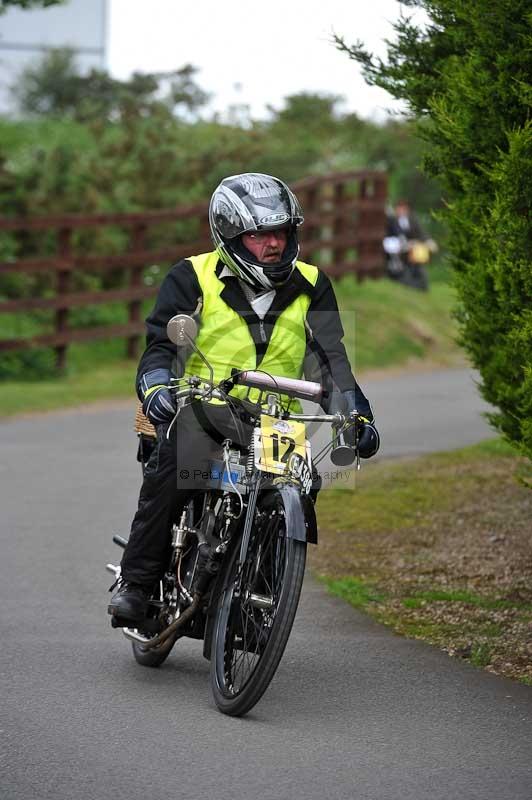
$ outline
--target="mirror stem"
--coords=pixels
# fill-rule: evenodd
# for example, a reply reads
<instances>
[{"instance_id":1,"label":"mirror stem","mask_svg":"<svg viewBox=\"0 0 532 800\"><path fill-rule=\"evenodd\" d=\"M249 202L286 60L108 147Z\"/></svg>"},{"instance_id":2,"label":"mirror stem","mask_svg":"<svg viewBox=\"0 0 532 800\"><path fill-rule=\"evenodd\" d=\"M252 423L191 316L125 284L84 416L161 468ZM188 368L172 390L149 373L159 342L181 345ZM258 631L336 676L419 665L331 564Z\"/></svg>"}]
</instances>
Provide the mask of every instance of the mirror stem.
<instances>
[{"instance_id":1,"label":"mirror stem","mask_svg":"<svg viewBox=\"0 0 532 800\"><path fill-rule=\"evenodd\" d=\"M207 367L209 371L210 375L210 380L211 384L214 384L214 371L212 367L199 348L195 344L194 340L184 331L183 332L193 349L198 355Z\"/></svg>"}]
</instances>

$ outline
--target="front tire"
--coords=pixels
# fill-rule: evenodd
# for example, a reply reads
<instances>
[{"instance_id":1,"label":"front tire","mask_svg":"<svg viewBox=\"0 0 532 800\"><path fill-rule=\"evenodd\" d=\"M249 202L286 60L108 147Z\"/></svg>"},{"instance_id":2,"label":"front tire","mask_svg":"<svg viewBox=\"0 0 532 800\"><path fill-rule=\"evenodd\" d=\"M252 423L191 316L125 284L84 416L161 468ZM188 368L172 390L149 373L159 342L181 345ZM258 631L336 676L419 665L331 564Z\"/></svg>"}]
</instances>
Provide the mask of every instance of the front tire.
<instances>
[{"instance_id":1,"label":"front tire","mask_svg":"<svg viewBox=\"0 0 532 800\"><path fill-rule=\"evenodd\" d=\"M217 613L211 653L211 684L216 705L223 713L233 716L241 716L249 711L259 700L272 680L286 646L297 609L304 575L306 556L306 542L287 537L284 502L280 493L274 490L259 499L245 562L242 566L240 581L238 565L239 549L235 553L230 564L225 589L221 595Z\"/></svg>"}]
</instances>

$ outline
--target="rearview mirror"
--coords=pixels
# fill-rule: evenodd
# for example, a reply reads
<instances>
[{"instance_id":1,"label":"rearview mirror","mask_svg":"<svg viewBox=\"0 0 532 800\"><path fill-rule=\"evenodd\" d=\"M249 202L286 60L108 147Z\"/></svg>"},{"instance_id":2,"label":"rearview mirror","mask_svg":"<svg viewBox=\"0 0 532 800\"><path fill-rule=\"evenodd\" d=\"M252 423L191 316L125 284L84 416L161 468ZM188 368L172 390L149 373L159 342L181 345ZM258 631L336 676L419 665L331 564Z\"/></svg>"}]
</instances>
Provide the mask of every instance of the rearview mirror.
<instances>
[{"instance_id":1,"label":"rearview mirror","mask_svg":"<svg viewBox=\"0 0 532 800\"><path fill-rule=\"evenodd\" d=\"M180 347L193 343L197 335L198 329L197 323L191 316L184 314L178 314L171 318L167 324L167 336L174 344Z\"/></svg>"}]
</instances>

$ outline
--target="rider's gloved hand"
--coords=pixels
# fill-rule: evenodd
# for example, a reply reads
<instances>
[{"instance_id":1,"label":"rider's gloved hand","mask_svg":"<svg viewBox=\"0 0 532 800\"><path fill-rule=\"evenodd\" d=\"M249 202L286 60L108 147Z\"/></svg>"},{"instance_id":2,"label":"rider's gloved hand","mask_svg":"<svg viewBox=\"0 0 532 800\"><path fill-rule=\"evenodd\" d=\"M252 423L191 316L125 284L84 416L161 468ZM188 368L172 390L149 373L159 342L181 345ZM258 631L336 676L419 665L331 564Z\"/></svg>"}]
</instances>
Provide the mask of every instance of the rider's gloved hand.
<instances>
[{"instance_id":1,"label":"rider's gloved hand","mask_svg":"<svg viewBox=\"0 0 532 800\"><path fill-rule=\"evenodd\" d=\"M355 447L356 443L356 431L358 428L358 451L361 458L369 458L377 453L380 445L380 438L373 421L359 415L357 428L353 425L344 429L344 440L350 447Z\"/></svg>"},{"instance_id":2,"label":"rider's gloved hand","mask_svg":"<svg viewBox=\"0 0 532 800\"><path fill-rule=\"evenodd\" d=\"M350 390L342 393L342 399L345 405L345 413L349 413L353 410L357 410L359 414L358 437L358 449L360 457L366 459L371 457L377 453L380 445L380 438L377 430L374 424L373 414L369 405L365 399L365 404L357 395L355 391ZM346 429L344 433L344 438L347 444L355 447L356 439L355 425ZM360 407L357 408L357 402Z\"/></svg>"},{"instance_id":3,"label":"rider's gloved hand","mask_svg":"<svg viewBox=\"0 0 532 800\"><path fill-rule=\"evenodd\" d=\"M380 445L380 438L377 430L373 422L365 419L366 418L361 418L362 421L359 427L358 449L360 457L366 459L371 457L377 453Z\"/></svg>"},{"instance_id":4,"label":"rider's gloved hand","mask_svg":"<svg viewBox=\"0 0 532 800\"><path fill-rule=\"evenodd\" d=\"M170 422L176 414L177 408L175 400L171 393L167 388L173 375L169 370L161 369L156 369L142 375L138 385L138 389L139 395L142 401L142 409L144 414L154 426L156 426Z\"/></svg>"}]
</instances>

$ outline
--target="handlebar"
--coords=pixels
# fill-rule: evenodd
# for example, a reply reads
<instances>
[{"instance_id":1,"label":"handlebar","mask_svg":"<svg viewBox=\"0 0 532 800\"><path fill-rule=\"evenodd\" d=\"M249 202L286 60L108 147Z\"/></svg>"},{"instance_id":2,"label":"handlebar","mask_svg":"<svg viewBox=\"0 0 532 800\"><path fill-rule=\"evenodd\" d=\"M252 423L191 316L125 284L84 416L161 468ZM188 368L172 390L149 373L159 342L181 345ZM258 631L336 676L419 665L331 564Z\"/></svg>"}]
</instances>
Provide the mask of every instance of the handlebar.
<instances>
[{"instance_id":1,"label":"handlebar","mask_svg":"<svg viewBox=\"0 0 532 800\"><path fill-rule=\"evenodd\" d=\"M270 388L274 391L309 400L316 400L323 395L322 385L309 381L285 378L251 371L240 373L236 383L254 388L260 388L264 390ZM173 394L176 399L191 397L199 400L204 399L216 399L226 401L227 393L205 381L193 377L189 379L186 387L180 388L178 383L171 384L167 387ZM353 410L348 416L339 412L332 414L301 414L284 411L284 417L303 422L311 422L316 421L327 422L339 428L349 422L353 424L357 422L359 416L357 412ZM264 381L259 380L264 377Z\"/></svg>"},{"instance_id":2,"label":"handlebar","mask_svg":"<svg viewBox=\"0 0 532 800\"><path fill-rule=\"evenodd\" d=\"M360 420L360 415L354 410L348 415L340 413L330 414L302 414L283 411L282 418L305 422L326 422L331 424L333 428L331 459L336 466L349 466L357 457L357 464L359 468L359 460L357 448L352 446L345 441L344 432L346 426L356 425ZM319 384L308 381L280 377L253 371L245 371L237 375L235 370L232 379L234 383L264 390L269 389L275 392L289 394L303 399L316 400L322 396L323 392L322 388ZM226 401L228 396L226 391L196 377L187 379L187 387L180 388L181 379L167 387L172 391L176 399L189 398L199 400L205 400L216 399Z\"/></svg>"}]
</instances>

